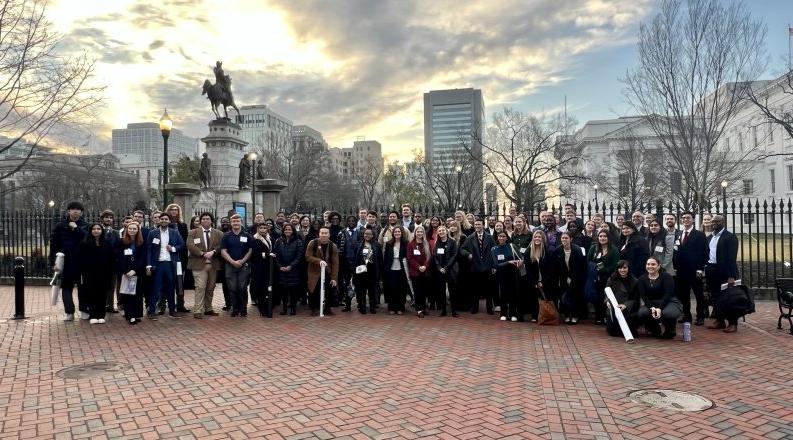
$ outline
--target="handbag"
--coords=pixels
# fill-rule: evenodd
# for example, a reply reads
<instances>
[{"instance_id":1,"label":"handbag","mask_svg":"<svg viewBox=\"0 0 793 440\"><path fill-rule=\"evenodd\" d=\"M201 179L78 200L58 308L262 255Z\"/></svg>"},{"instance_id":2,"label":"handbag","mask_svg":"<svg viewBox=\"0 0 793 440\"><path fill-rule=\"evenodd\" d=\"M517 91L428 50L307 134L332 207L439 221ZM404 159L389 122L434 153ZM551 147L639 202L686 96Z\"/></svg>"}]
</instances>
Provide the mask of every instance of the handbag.
<instances>
[{"instance_id":1,"label":"handbag","mask_svg":"<svg viewBox=\"0 0 793 440\"><path fill-rule=\"evenodd\" d=\"M538 325L560 325L561 321L559 313L553 301L546 299L543 289L539 289L540 295L539 304Z\"/></svg>"},{"instance_id":2,"label":"handbag","mask_svg":"<svg viewBox=\"0 0 793 440\"><path fill-rule=\"evenodd\" d=\"M514 245L510 245L514 259L519 260L523 260L519 253L516 252ZM523 277L527 275L527 270L525 264L524 264L519 267L519 273L521 277Z\"/></svg>"}]
</instances>

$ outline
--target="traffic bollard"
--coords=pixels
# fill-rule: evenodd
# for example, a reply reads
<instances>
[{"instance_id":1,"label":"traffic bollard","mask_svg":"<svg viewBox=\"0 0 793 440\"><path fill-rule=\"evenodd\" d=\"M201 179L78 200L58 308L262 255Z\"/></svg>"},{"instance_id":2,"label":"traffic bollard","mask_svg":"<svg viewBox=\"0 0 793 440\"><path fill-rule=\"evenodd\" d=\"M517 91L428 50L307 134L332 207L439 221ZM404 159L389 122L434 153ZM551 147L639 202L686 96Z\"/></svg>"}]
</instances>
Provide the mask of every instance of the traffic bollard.
<instances>
[{"instance_id":1,"label":"traffic bollard","mask_svg":"<svg viewBox=\"0 0 793 440\"><path fill-rule=\"evenodd\" d=\"M15 289L15 313L12 319L25 319L25 306L24 302L25 288L25 274L24 257L16 257L14 267Z\"/></svg>"}]
</instances>

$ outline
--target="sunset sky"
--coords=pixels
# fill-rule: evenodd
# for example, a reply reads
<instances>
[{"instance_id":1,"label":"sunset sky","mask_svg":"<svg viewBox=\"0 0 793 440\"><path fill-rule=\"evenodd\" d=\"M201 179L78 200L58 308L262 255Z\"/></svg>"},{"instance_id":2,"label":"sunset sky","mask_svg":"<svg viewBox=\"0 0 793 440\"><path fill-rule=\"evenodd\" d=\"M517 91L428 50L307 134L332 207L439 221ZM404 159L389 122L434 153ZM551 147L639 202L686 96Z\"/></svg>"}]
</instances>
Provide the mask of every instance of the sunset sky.
<instances>
[{"instance_id":1,"label":"sunset sky","mask_svg":"<svg viewBox=\"0 0 793 440\"><path fill-rule=\"evenodd\" d=\"M581 122L627 115L618 78L635 63L637 25L654 14L654 0L454 1L319 1L264 1L244 0L222 1L58 0L50 4L48 17L64 38L60 51L77 53L84 51L98 59L96 81L107 86L106 103L92 148L109 150L110 130L132 122L157 121L166 106L177 127L193 137L204 137L211 114L208 101L200 93L204 79L214 80L211 68L218 59L232 78L237 105L266 104L298 124L307 124L321 131L331 146L348 147L358 135L382 142L387 159L411 159L413 150L423 148L422 93L435 89L473 87L482 89L488 116L506 105L537 113L561 111L566 94L569 112ZM787 51L787 23L793 21L789 0L748 1L751 11L768 24L769 75L779 71Z\"/></svg>"}]
</instances>

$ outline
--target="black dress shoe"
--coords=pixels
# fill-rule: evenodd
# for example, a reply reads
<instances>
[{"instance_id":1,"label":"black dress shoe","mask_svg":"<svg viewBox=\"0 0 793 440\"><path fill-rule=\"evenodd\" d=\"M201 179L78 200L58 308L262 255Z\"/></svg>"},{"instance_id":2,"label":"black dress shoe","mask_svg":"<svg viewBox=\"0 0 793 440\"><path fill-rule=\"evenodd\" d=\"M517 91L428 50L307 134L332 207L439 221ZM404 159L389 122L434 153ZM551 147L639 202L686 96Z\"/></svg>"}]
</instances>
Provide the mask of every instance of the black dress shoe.
<instances>
[{"instance_id":1,"label":"black dress shoe","mask_svg":"<svg viewBox=\"0 0 793 440\"><path fill-rule=\"evenodd\" d=\"M289 315L292 316L296 315L296 309L294 307L290 308L290 310Z\"/></svg>"},{"instance_id":2,"label":"black dress shoe","mask_svg":"<svg viewBox=\"0 0 793 440\"><path fill-rule=\"evenodd\" d=\"M158 308L157 314L159 315L163 315L165 314L165 310L164 308L160 308L159 310Z\"/></svg>"},{"instance_id":3,"label":"black dress shoe","mask_svg":"<svg viewBox=\"0 0 793 440\"><path fill-rule=\"evenodd\" d=\"M444 310L440 313L440 316L444 317L447 316L447 312L448 311Z\"/></svg>"},{"instance_id":4,"label":"black dress shoe","mask_svg":"<svg viewBox=\"0 0 793 440\"><path fill-rule=\"evenodd\" d=\"M190 311L191 310L186 308L182 305L178 305L176 308L176 311L180 313L189 313Z\"/></svg>"},{"instance_id":5,"label":"black dress shoe","mask_svg":"<svg viewBox=\"0 0 793 440\"><path fill-rule=\"evenodd\" d=\"M367 312L365 308L360 308L358 309L359 313L363 314L367 314Z\"/></svg>"},{"instance_id":6,"label":"black dress shoe","mask_svg":"<svg viewBox=\"0 0 793 440\"><path fill-rule=\"evenodd\" d=\"M280 313L281 316L287 315L287 313L288 313L286 308L284 308Z\"/></svg>"},{"instance_id":7,"label":"black dress shoe","mask_svg":"<svg viewBox=\"0 0 793 440\"><path fill-rule=\"evenodd\" d=\"M455 318L459 317L459 314L453 311L451 314L451 316Z\"/></svg>"},{"instance_id":8,"label":"black dress shoe","mask_svg":"<svg viewBox=\"0 0 793 440\"><path fill-rule=\"evenodd\" d=\"M106 312L109 313L120 313L112 306L110 306L106 308Z\"/></svg>"},{"instance_id":9,"label":"black dress shoe","mask_svg":"<svg viewBox=\"0 0 793 440\"><path fill-rule=\"evenodd\" d=\"M223 306L222 309L222 311L226 311L230 310L230 306Z\"/></svg>"},{"instance_id":10,"label":"black dress shoe","mask_svg":"<svg viewBox=\"0 0 793 440\"><path fill-rule=\"evenodd\" d=\"M169 317L173 319L181 319L181 316L178 315L174 312L169 312Z\"/></svg>"},{"instance_id":11,"label":"black dress shoe","mask_svg":"<svg viewBox=\"0 0 793 440\"><path fill-rule=\"evenodd\" d=\"M342 312L349 312L351 311L351 307L347 306L342 309Z\"/></svg>"},{"instance_id":12,"label":"black dress shoe","mask_svg":"<svg viewBox=\"0 0 793 440\"><path fill-rule=\"evenodd\" d=\"M239 316L239 313L237 312L233 312L229 315L232 317L236 317Z\"/></svg>"},{"instance_id":13,"label":"black dress shoe","mask_svg":"<svg viewBox=\"0 0 793 440\"><path fill-rule=\"evenodd\" d=\"M219 313L212 311L207 311L209 312L204 312L204 315L207 316L219 316Z\"/></svg>"},{"instance_id":14,"label":"black dress shoe","mask_svg":"<svg viewBox=\"0 0 793 440\"><path fill-rule=\"evenodd\" d=\"M697 318L694 323L695 326L703 326L704 324L704 319L702 318Z\"/></svg>"},{"instance_id":15,"label":"black dress shoe","mask_svg":"<svg viewBox=\"0 0 793 440\"><path fill-rule=\"evenodd\" d=\"M376 313L376 309L375 307L371 307L369 311L370 314L376 314L377 312Z\"/></svg>"}]
</instances>

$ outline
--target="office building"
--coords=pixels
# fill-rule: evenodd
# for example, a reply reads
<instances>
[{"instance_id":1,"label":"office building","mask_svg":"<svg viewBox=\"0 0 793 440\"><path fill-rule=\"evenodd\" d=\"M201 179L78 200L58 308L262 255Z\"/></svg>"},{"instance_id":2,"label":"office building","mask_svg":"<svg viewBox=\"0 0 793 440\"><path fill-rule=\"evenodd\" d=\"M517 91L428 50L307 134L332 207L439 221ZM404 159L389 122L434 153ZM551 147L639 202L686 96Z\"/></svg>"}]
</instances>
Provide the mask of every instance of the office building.
<instances>
[{"instance_id":1,"label":"office building","mask_svg":"<svg viewBox=\"0 0 793 440\"><path fill-rule=\"evenodd\" d=\"M133 172L138 176L142 186L146 189L159 188L163 165L163 137L158 123L147 123L130 123L123 129L113 129L112 134L112 152L119 160L121 169ZM198 139L183 135L182 130L172 129L168 142L169 163L176 161L180 155L184 155L192 159L198 157L199 147Z\"/></svg>"},{"instance_id":2,"label":"office building","mask_svg":"<svg viewBox=\"0 0 793 440\"><path fill-rule=\"evenodd\" d=\"M235 116L234 122L242 128L241 138L249 143L245 151L263 151L269 149L284 149L291 145L293 122L287 118L277 113L266 105L240 106L240 114Z\"/></svg>"},{"instance_id":3,"label":"office building","mask_svg":"<svg viewBox=\"0 0 793 440\"><path fill-rule=\"evenodd\" d=\"M324 138L320 132L306 125L296 125L292 127L291 136L293 148L297 151L312 151L310 150L324 151L328 151L328 145Z\"/></svg>"},{"instance_id":4,"label":"office building","mask_svg":"<svg viewBox=\"0 0 793 440\"><path fill-rule=\"evenodd\" d=\"M344 148L330 148L328 152L337 174L341 177L343 181L357 185L364 181L374 181L374 176L380 176L377 180L377 188L382 189L383 158L381 144L375 140L366 140L359 138L354 142L352 147Z\"/></svg>"},{"instance_id":5,"label":"office building","mask_svg":"<svg viewBox=\"0 0 793 440\"><path fill-rule=\"evenodd\" d=\"M436 171L443 173L452 172L457 165L465 165L466 172L474 173L473 180L481 183L472 190L477 192L477 199L481 200L483 191L483 166L469 156L473 154L477 159L482 157L482 148L474 139L481 139L485 130L485 110L481 90L472 88L430 91L424 94L424 130L425 158Z\"/></svg>"}]
</instances>

